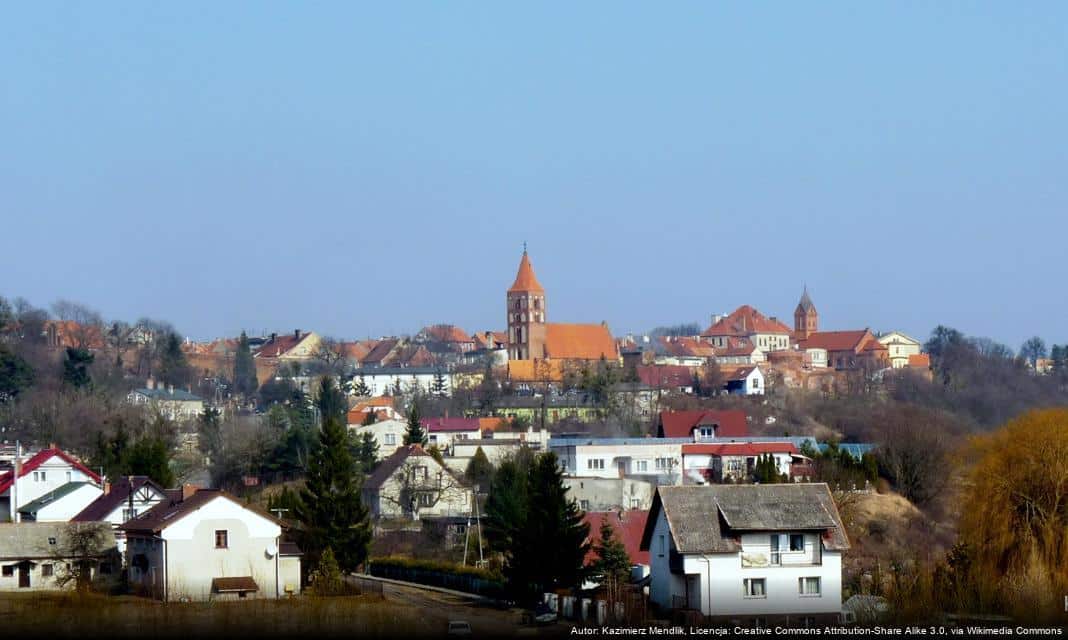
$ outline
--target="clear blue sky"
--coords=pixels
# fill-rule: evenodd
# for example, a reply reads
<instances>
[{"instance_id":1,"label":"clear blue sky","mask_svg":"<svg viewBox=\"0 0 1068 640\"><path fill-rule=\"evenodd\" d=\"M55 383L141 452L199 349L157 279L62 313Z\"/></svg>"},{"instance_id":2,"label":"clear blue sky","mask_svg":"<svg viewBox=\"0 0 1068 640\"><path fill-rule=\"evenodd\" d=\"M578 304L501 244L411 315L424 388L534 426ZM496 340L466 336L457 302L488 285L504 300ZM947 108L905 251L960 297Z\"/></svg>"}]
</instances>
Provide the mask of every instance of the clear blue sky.
<instances>
[{"instance_id":1,"label":"clear blue sky","mask_svg":"<svg viewBox=\"0 0 1068 640\"><path fill-rule=\"evenodd\" d=\"M806 281L827 328L901 329L923 339L938 322L1017 346L1030 334L1068 342L1067 243L1068 226L1068 2L527 3L45 3L7 4L0 19L0 294L46 305L60 296L86 302L113 318L160 317L197 339L251 330L311 329L345 338L415 331L424 324L452 321L469 331L504 328L504 299L525 242L549 298L550 321L609 322L616 334L707 317L749 302L769 315L790 316Z\"/></svg>"}]
</instances>

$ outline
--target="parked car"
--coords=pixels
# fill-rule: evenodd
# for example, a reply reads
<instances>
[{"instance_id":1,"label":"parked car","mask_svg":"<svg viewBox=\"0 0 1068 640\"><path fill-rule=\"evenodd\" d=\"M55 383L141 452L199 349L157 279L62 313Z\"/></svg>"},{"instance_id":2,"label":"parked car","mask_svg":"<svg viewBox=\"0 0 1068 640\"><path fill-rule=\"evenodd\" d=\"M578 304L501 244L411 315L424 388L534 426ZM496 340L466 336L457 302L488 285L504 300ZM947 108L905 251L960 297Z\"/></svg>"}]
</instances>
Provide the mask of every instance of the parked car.
<instances>
[{"instance_id":1,"label":"parked car","mask_svg":"<svg viewBox=\"0 0 1068 640\"><path fill-rule=\"evenodd\" d=\"M557 614L544 602L538 604L534 611L534 621L539 624L546 624L554 622L557 620Z\"/></svg>"}]
</instances>

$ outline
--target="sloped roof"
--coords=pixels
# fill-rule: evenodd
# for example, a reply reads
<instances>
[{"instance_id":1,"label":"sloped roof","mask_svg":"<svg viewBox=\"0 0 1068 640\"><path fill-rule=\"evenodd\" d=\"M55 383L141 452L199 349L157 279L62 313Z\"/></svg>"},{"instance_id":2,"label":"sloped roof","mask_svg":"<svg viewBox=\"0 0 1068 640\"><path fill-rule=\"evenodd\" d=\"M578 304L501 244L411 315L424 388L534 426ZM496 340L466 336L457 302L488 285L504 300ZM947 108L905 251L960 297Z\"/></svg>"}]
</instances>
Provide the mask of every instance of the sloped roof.
<instances>
[{"instance_id":1,"label":"sloped roof","mask_svg":"<svg viewBox=\"0 0 1068 640\"><path fill-rule=\"evenodd\" d=\"M398 339L384 339L379 341L361 361L362 364L380 364L398 344Z\"/></svg>"},{"instance_id":2,"label":"sloped roof","mask_svg":"<svg viewBox=\"0 0 1068 640\"><path fill-rule=\"evenodd\" d=\"M97 486L88 482L70 482L64 484L32 501L24 505L17 510L21 513L30 514L36 514L40 509L65 497L86 486L93 487Z\"/></svg>"},{"instance_id":3,"label":"sloped roof","mask_svg":"<svg viewBox=\"0 0 1068 640\"><path fill-rule=\"evenodd\" d=\"M682 454L702 454L718 456L755 456L767 453L780 453L797 454L798 450L792 442L733 442L731 443L698 443L682 445Z\"/></svg>"},{"instance_id":4,"label":"sloped roof","mask_svg":"<svg viewBox=\"0 0 1068 640\"><path fill-rule=\"evenodd\" d=\"M657 338L657 344L658 350L666 354L679 357L701 357L708 358L716 355L715 349L709 344L695 337L671 336L662 336Z\"/></svg>"},{"instance_id":5,"label":"sloped roof","mask_svg":"<svg viewBox=\"0 0 1068 640\"><path fill-rule=\"evenodd\" d=\"M377 341L369 341L343 342L339 344L339 349L343 357L359 362L368 355Z\"/></svg>"},{"instance_id":6,"label":"sloped roof","mask_svg":"<svg viewBox=\"0 0 1068 640\"><path fill-rule=\"evenodd\" d=\"M446 432L455 432L476 431L480 430L479 418L447 417L434 417L432 418L422 418L420 421L422 427L431 433Z\"/></svg>"},{"instance_id":7,"label":"sloped roof","mask_svg":"<svg viewBox=\"0 0 1068 640\"><path fill-rule=\"evenodd\" d=\"M665 514L675 548L681 553L735 553L742 550L736 533L744 531L820 531L824 546L829 550L844 550L850 547L841 519L827 485L823 483L790 483L786 484L659 486L643 533L641 548L649 550L653 529L661 511Z\"/></svg>"},{"instance_id":8,"label":"sloped roof","mask_svg":"<svg viewBox=\"0 0 1068 640\"><path fill-rule=\"evenodd\" d=\"M404 463L409 457L424 457L438 464L418 443L399 447L395 452L381 461L372 474L367 477L363 484L363 489L380 489L385 483Z\"/></svg>"},{"instance_id":9,"label":"sloped roof","mask_svg":"<svg viewBox=\"0 0 1068 640\"><path fill-rule=\"evenodd\" d=\"M70 534L72 530L72 525L66 522L22 522L20 523L0 523L0 560L27 559L40 559L64 557L71 552ZM109 523L78 523L73 528L90 528L99 530L97 547L92 552L92 557L101 557L116 549L115 534ZM56 540L54 545L49 540Z\"/></svg>"},{"instance_id":10,"label":"sloped roof","mask_svg":"<svg viewBox=\"0 0 1068 640\"><path fill-rule=\"evenodd\" d=\"M589 525L589 535L588 540L590 547L585 557L585 564L589 565L598 559L594 546L600 539L600 526L606 519L612 528L616 539L622 542L630 558L632 564L639 564L648 566L650 562L650 555L648 549L641 551L641 540L649 512L648 510L626 510L622 511L596 512L586 512L583 517L583 522Z\"/></svg>"},{"instance_id":11,"label":"sloped roof","mask_svg":"<svg viewBox=\"0 0 1068 640\"><path fill-rule=\"evenodd\" d=\"M260 347L254 355L257 357L278 357L285 354L298 345L307 334L303 335L299 338L293 334L278 335Z\"/></svg>"},{"instance_id":12,"label":"sloped roof","mask_svg":"<svg viewBox=\"0 0 1068 640\"><path fill-rule=\"evenodd\" d=\"M538 281L535 275L527 253L524 249L515 280L508 293L519 292L544 293L544 289Z\"/></svg>"},{"instance_id":13,"label":"sloped roof","mask_svg":"<svg viewBox=\"0 0 1068 640\"><path fill-rule=\"evenodd\" d=\"M699 425L707 425L718 424L717 437L725 438L730 437L748 437L748 425L745 411L734 409L732 410L708 410L666 411L660 413L660 437L675 438L692 437L692 430Z\"/></svg>"},{"instance_id":14,"label":"sloped roof","mask_svg":"<svg viewBox=\"0 0 1068 640\"><path fill-rule=\"evenodd\" d=\"M138 388L133 391L154 400L165 401L203 401L200 397L188 391L177 388L171 389L157 387L152 389L146 388Z\"/></svg>"},{"instance_id":15,"label":"sloped roof","mask_svg":"<svg viewBox=\"0 0 1068 640\"><path fill-rule=\"evenodd\" d=\"M803 312L814 311L816 310L807 290L807 286L804 288L802 296L800 300L797 308Z\"/></svg>"},{"instance_id":16,"label":"sloped roof","mask_svg":"<svg viewBox=\"0 0 1068 640\"><path fill-rule=\"evenodd\" d=\"M759 333L768 334L791 334L792 330L777 320L771 320L749 305L743 305L730 314L711 326L702 333L702 337L723 336L746 336Z\"/></svg>"},{"instance_id":17,"label":"sloped roof","mask_svg":"<svg viewBox=\"0 0 1068 640\"><path fill-rule=\"evenodd\" d=\"M65 452L57 448L50 448L42 450L23 463L20 478L25 476L39 467L53 457L57 456L92 479L95 483L100 483L101 478L87 467ZM14 474L13 469L0 474L0 494L8 490L13 482Z\"/></svg>"},{"instance_id":18,"label":"sloped roof","mask_svg":"<svg viewBox=\"0 0 1068 640\"><path fill-rule=\"evenodd\" d=\"M928 369L931 365L929 354L922 353L924 354L913 354L908 357L908 366L910 367Z\"/></svg>"},{"instance_id":19,"label":"sloped roof","mask_svg":"<svg viewBox=\"0 0 1068 640\"><path fill-rule=\"evenodd\" d=\"M690 368L682 365L638 365L634 368L640 381L654 389L665 387L689 387L693 386L694 375Z\"/></svg>"},{"instance_id":20,"label":"sloped roof","mask_svg":"<svg viewBox=\"0 0 1068 640\"><path fill-rule=\"evenodd\" d=\"M582 324L546 323L545 349L547 357L554 359L573 359L596 360L604 357L609 360L615 360L619 357L617 345L607 326L600 324Z\"/></svg>"},{"instance_id":21,"label":"sloped roof","mask_svg":"<svg viewBox=\"0 0 1068 640\"><path fill-rule=\"evenodd\" d=\"M755 365L748 365L734 368L725 368L720 371L725 381L737 381L746 379L754 370L760 368Z\"/></svg>"},{"instance_id":22,"label":"sloped roof","mask_svg":"<svg viewBox=\"0 0 1068 640\"><path fill-rule=\"evenodd\" d=\"M85 522L102 520L118 507L128 502L129 496L147 485L155 489L162 495L166 496L165 490L147 476L121 476L112 483L109 493L100 496L79 513L71 519L75 522Z\"/></svg>"},{"instance_id":23,"label":"sloped roof","mask_svg":"<svg viewBox=\"0 0 1068 640\"><path fill-rule=\"evenodd\" d=\"M798 342L800 349L820 348L829 351L840 351L851 350L859 352L864 345L867 338L871 336L868 329L862 330L830 331L810 333L808 338Z\"/></svg>"},{"instance_id":24,"label":"sloped roof","mask_svg":"<svg viewBox=\"0 0 1068 640\"><path fill-rule=\"evenodd\" d=\"M224 498L232 502L239 507L255 513L285 528L285 523L269 513L253 506L245 503L228 493L220 489L199 489L188 498L182 499L180 491L144 513L126 522L120 528L126 531L137 532L158 533L167 527L198 510L216 498Z\"/></svg>"},{"instance_id":25,"label":"sloped roof","mask_svg":"<svg viewBox=\"0 0 1068 640\"><path fill-rule=\"evenodd\" d=\"M446 324L439 324L426 327L421 331L427 339L437 341L451 343L464 343L473 342L473 339L465 333L463 329L454 325Z\"/></svg>"},{"instance_id":26,"label":"sloped roof","mask_svg":"<svg viewBox=\"0 0 1068 640\"><path fill-rule=\"evenodd\" d=\"M513 382L541 382L546 381L557 382L563 380L563 361L551 360L532 359L534 360L508 360L507 365L508 378Z\"/></svg>"}]
</instances>

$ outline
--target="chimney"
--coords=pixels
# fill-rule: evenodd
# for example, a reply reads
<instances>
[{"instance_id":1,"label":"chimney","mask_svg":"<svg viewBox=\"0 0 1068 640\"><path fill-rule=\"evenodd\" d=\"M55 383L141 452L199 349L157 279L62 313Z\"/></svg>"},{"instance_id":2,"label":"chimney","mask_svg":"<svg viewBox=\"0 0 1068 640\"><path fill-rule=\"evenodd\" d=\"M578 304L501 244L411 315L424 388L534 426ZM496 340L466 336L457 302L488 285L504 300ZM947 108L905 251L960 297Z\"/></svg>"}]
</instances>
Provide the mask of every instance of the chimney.
<instances>
[{"instance_id":1,"label":"chimney","mask_svg":"<svg viewBox=\"0 0 1068 640\"><path fill-rule=\"evenodd\" d=\"M199 488L194 484L186 483L182 485L182 501L186 500L192 496L197 492Z\"/></svg>"},{"instance_id":2,"label":"chimney","mask_svg":"<svg viewBox=\"0 0 1068 640\"><path fill-rule=\"evenodd\" d=\"M277 333L273 332L270 335L270 341L273 342L275 341L277 337Z\"/></svg>"},{"instance_id":3,"label":"chimney","mask_svg":"<svg viewBox=\"0 0 1068 640\"><path fill-rule=\"evenodd\" d=\"M771 322L777 322L778 320L776 316L772 316L769 318Z\"/></svg>"},{"instance_id":4,"label":"chimney","mask_svg":"<svg viewBox=\"0 0 1068 640\"><path fill-rule=\"evenodd\" d=\"M299 340L301 336L301 331L298 327L298 329L295 329L294 333L295 339Z\"/></svg>"},{"instance_id":5,"label":"chimney","mask_svg":"<svg viewBox=\"0 0 1068 640\"><path fill-rule=\"evenodd\" d=\"M103 483L103 495L109 495L111 490L111 484L106 478Z\"/></svg>"}]
</instances>

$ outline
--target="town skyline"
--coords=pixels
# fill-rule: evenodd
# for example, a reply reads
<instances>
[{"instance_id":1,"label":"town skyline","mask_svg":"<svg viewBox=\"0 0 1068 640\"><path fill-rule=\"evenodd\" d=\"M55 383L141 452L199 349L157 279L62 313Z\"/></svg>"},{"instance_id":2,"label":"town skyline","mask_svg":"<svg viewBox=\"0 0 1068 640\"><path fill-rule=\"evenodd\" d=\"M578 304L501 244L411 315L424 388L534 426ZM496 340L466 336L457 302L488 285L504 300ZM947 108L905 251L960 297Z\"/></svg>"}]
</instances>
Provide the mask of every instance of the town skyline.
<instances>
[{"instance_id":1,"label":"town skyline","mask_svg":"<svg viewBox=\"0 0 1068 640\"><path fill-rule=\"evenodd\" d=\"M1065 279L1068 268L1031 237L1064 237L1068 194L1061 170L1068 141L1068 59L1062 55L1066 7L1055 2L1026 9L992 3L967 12L951 6L829 4L785 7L691 5L666 11L635 6L438 7L412 12L401 7L327 3L316 8L219 6L191 16L178 7L15 7L0 31L12 54L0 114L11 131L0 165L5 250L0 252L1 294L46 306L58 298L81 300L113 318L162 317L198 340L250 329L304 328L351 337L409 332L427 323L450 322L469 330L500 329L504 287L525 240L564 317L609 324L615 334L682 322L706 323L709 315L749 303L768 314L788 315L807 282L829 327L870 327L924 335L940 323L1017 347L1031 334L1057 341L1068 314L1068 298L1051 294L1047 282Z\"/></svg>"}]
</instances>

